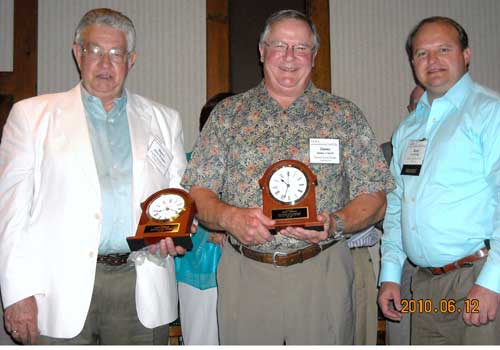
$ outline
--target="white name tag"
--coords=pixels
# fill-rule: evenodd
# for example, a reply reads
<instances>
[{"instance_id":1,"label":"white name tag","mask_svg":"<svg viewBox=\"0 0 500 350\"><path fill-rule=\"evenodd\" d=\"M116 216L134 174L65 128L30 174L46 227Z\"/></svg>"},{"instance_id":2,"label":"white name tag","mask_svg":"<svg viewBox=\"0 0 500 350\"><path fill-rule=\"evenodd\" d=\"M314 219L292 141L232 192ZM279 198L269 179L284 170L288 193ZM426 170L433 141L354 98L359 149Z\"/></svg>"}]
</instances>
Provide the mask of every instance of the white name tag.
<instances>
[{"instance_id":1,"label":"white name tag","mask_svg":"<svg viewBox=\"0 0 500 350\"><path fill-rule=\"evenodd\" d=\"M339 139L313 138L309 138L310 148L310 163L317 163L336 164L340 164L340 146Z\"/></svg>"},{"instance_id":2,"label":"white name tag","mask_svg":"<svg viewBox=\"0 0 500 350\"><path fill-rule=\"evenodd\" d=\"M156 167L159 172L164 175L167 173L167 170L172 158L163 145L159 141L155 136L150 142L147 154L148 159L154 167Z\"/></svg>"},{"instance_id":3,"label":"white name tag","mask_svg":"<svg viewBox=\"0 0 500 350\"><path fill-rule=\"evenodd\" d=\"M426 148L427 144L427 139L421 140L409 140L405 153L403 161L403 167L400 175L405 175L418 176L420 172L423 162Z\"/></svg>"}]
</instances>

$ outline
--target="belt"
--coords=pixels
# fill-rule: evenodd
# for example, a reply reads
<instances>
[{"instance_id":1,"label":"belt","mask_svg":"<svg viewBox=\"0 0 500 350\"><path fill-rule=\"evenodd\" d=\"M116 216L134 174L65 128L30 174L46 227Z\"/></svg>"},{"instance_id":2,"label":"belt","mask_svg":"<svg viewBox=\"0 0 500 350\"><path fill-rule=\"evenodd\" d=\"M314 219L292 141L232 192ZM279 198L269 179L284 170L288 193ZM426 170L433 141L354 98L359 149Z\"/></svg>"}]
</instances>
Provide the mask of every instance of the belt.
<instances>
[{"instance_id":1,"label":"belt","mask_svg":"<svg viewBox=\"0 0 500 350\"><path fill-rule=\"evenodd\" d=\"M440 275L465 266L471 266L473 262L483 258L487 256L489 248L485 247L472 254L447 265L440 267L429 268L432 274L436 275Z\"/></svg>"},{"instance_id":2,"label":"belt","mask_svg":"<svg viewBox=\"0 0 500 350\"><path fill-rule=\"evenodd\" d=\"M260 262L271 264L275 266L289 266L306 261L307 260L316 256L316 255L332 246L342 239L338 239L322 245L313 244L305 248L289 253L276 252L272 253L263 253L255 251L228 240L232 247L239 253L253 260Z\"/></svg>"},{"instance_id":3,"label":"belt","mask_svg":"<svg viewBox=\"0 0 500 350\"><path fill-rule=\"evenodd\" d=\"M122 254L116 254L102 255L98 255L97 259L97 263L100 263L113 266L118 266L127 263L128 257L129 257L130 253L124 253Z\"/></svg>"}]
</instances>

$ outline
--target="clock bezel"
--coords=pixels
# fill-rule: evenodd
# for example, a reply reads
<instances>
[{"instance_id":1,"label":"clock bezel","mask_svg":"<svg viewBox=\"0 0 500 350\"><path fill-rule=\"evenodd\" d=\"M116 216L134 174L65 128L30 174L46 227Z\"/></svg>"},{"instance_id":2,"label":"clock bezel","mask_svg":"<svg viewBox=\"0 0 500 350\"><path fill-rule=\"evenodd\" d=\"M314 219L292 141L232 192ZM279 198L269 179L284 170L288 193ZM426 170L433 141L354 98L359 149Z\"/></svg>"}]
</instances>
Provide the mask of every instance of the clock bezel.
<instances>
[{"instance_id":1,"label":"clock bezel","mask_svg":"<svg viewBox=\"0 0 500 350\"><path fill-rule=\"evenodd\" d=\"M267 182L267 189L272 199L281 204L290 205L294 205L298 203L304 199L307 195L310 188L310 180L307 173L299 166L291 163L290 164L286 163L281 166L277 167L269 174ZM271 181L274 175L280 170L286 168L293 168L297 170L302 173L305 178L306 184L306 188L303 194L298 198L294 200L290 201L283 201L275 197L271 190Z\"/></svg>"},{"instance_id":2,"label":"clock bezel","mask_svg":"<svg viewBox=\"0 0 500 350\"><path fill-rule=\"evenodd\" d=\"M180 193L158 193L158 195L152 198L149 202L146 209L146 215L152 220L154 220L158 222L170 222L174 221L182 215L182 213L186 211L186 199L184 195ZM158 219L151 215L150 210L151 207L155 201L159 199L164 196L175 196L180 197L183 201L183 206L180 212L173 216L172 216L167 219Z\"/></svg>"}]
</instances>

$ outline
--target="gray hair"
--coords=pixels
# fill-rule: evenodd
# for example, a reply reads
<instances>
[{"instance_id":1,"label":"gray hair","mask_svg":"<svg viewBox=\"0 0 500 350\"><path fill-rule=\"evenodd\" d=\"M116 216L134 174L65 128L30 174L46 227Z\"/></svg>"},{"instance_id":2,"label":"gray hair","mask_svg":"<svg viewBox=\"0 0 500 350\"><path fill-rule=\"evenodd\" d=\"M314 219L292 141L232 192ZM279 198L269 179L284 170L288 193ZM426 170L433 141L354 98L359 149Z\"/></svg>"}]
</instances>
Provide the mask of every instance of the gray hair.
<instances>
[{"instance_id":1,"label":"gray hair","mask_svg":"<svg viewBox=\"0 0 500 350\"><path fill-rule=\"evenodd\" d=\"M277 22L289 19L293 19L302 21L306 23L311 31L313 35L314 52L317 52L320 46L320 42L318 34L315 26L311 19L301 12L291 9L287 9L276 12L270 15L266 21L264 30L260 36L259 45L262 46L271 29L271 25Z\"/></svg>"},{"instance_id":2,"label":"gray hair","mask_svg":"<svg viewBox=\"0 0 500 350\"><path fill-rule=\"evenodd\" d=\"M95 25L105 25L120 30L125 34L127 43L127 52L130 53L135 51L136 32L133 23L128 17L117 11L106 8L99 8L88 11L81 19L75 31L74 42L76 44L83 45L83 39L82 33L88 26Z\"/></svg>"}]
</instances>

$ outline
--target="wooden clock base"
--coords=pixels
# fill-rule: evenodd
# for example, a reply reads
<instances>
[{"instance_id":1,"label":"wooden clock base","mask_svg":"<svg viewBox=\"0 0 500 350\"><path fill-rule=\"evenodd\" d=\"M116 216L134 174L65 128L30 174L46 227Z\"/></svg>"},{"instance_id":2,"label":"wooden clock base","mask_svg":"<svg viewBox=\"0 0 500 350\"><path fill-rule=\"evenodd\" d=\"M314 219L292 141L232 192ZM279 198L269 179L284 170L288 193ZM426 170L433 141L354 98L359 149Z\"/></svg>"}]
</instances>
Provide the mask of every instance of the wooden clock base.
<instances>
[{"instance_id":1,"label":"wooden clock base","mask_svg":"<svg viewBox=\"0 0 500 350\"><path fill-rule=\"evenodd\" d=\"M130 250L133 251L139 250L149 245L158 243L161 240L165 238L165 234L159 235L154 235L146 237L145 236L141 237L128 237L127 240ZM188 251L192 250L193 244L190 236L180 236L178 237L171 237L173 241L175 246L180 245Z\"/></svg>"}]
</instances>

